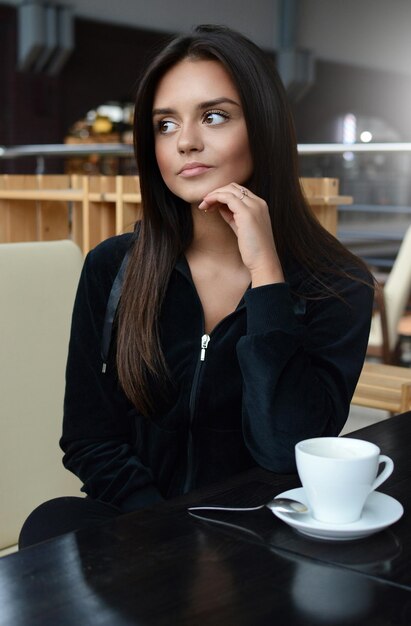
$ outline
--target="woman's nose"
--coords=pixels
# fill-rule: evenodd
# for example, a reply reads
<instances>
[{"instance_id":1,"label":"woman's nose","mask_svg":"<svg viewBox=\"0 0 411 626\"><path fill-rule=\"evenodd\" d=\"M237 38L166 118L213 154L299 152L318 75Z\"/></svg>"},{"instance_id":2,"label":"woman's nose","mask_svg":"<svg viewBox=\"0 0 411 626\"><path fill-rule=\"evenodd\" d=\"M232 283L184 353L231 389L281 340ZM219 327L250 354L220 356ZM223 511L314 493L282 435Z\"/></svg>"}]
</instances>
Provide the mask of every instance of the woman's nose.
<instances>
[{"instance_id":1,"label":"woman's nose","mask_svg":"<svg viewBox=\"0 0 411 626\"><path fill-rule=\"evenodd\" d=\"M178 140L178 149L180 153L185 153L193 151L201 151L203 148L203 142L201 134L200 129L193 124L190 124L183 126L179 133Z\"/></svg>"}]
</instances>

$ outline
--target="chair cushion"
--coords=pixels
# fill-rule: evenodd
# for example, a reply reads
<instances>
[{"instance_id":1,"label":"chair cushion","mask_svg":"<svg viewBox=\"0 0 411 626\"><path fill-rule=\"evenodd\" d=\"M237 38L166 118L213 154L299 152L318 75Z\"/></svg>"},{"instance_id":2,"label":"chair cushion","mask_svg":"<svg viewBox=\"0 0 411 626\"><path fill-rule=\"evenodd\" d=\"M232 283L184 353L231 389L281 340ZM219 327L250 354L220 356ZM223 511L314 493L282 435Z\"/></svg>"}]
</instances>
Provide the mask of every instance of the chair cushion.
<instances>
[{"instance_id":1,"label":"chair cushion","mask_svg":"<svg viewBox=\"0 0 411 626\"><path fill-rule=\"evenodd\" d=\"M72 309L83 258L80 249L71 241L0 244L0 291L1 295L0 314L0 396L1 418L0 453L0 549L15 544L24 519L42 501L61 495L79 494L79 481L63 468L58 443L61 431L65 378L65 367Z\"/></svg>"}]
</instances>

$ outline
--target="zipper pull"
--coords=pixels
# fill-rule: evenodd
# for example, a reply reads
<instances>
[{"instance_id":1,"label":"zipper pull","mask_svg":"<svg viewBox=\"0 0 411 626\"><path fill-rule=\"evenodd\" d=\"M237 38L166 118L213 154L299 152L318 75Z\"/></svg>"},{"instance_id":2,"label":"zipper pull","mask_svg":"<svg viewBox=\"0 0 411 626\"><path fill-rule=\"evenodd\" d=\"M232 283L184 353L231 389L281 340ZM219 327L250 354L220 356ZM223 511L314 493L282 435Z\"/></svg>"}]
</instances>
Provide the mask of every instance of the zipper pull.
<instances>
[{"instance_id":1,"label":"zipper pull","mask_svg":"<svg viewBox=\"0 0 411 626\"><path fill-rule=\"evenodd\" d=\"M208 334L204 334L201 339L201 349L200 360L203 361L205 360L206 352L206 350L208 346L210 340L210 336Z\"/></svg>"}]
</instances>

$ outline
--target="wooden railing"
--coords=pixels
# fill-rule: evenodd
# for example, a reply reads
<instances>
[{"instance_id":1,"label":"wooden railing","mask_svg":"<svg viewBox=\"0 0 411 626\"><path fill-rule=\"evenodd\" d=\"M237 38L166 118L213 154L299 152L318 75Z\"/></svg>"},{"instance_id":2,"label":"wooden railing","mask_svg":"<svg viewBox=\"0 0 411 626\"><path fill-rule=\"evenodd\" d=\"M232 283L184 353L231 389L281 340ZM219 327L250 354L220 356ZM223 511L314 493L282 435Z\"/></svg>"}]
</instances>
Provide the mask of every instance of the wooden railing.
<instances>
[{"instance_id":1,"label":"wooden railing","mask_svg":"<svg viewBox=\"0 0 411 626\"><path fill-rule=\"evenodd\" d=\"M93 177L74 175L2 175L0 179L0 242L39 241L72 238L85 253L107 237L132 230L134 224L141 216L141 200L138 176L99 176ZM301 182L305 194L313 211L325 228L335 235L337 226L337 206L343 204L351 204L352 198L338 195L338 180L329 178L302 178Z\"/></svg>"}]
</instances>

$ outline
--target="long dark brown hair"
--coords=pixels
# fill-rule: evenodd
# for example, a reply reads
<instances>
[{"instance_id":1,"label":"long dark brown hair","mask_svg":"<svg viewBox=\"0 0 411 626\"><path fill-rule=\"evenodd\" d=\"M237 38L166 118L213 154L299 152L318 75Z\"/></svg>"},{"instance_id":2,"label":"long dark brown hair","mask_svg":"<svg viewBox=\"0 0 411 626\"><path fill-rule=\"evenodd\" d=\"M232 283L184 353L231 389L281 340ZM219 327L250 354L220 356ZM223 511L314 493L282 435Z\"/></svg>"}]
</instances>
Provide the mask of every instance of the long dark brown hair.
<instances>
[{"instance_id":1,"label":"long dark brown hair","mask_svg":"<svg viewBox=\"0 0 411 626\"><path fill-rule=\"evenodd\" d=\"M171 67L186 58L219 60L229 73L239 93L246 122L254 172L247 186L268 204L278 255L283 266L294 261L304 268L319 284L319 293L326 297L333 291L332 284L319 278L331 273L342 275L341 267L357 269L362 263L319 224L303 196L299 181L297 145L292 117L283 86L272 61L263 51L242 35L226 28L214 26L198 26L192 34L174 39L152 61L140 83L136 100L134 128L135 151L140 178L143 218L136 230L118 311L117 366L120 383L129 399L145 416L150 414L153 404L148 385L149 378L159 381L162 388L169 377L160 341L158 323L160 311L172 270L178 257L186 250L192 241L193 229L190 206L167 188L160 174L155 155L152 113L155 91L160 80Z\"/></svg>"}]
</instances>

